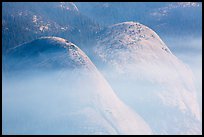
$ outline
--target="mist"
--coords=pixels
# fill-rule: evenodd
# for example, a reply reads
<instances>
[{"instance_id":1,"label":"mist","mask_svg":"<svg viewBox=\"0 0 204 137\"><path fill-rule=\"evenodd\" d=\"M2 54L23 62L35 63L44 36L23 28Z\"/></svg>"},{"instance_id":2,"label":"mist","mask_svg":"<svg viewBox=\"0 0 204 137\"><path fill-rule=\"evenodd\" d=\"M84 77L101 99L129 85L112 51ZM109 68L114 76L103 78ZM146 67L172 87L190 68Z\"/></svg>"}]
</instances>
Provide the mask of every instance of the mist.
<instances>
[{"instance_id":1,"label":"mist","mask_svg":"<svg viewBox=\"0 0 204 137\"><path fill-rule=\"evenodd\" d=\"M202 115L202 37L194 37L186 35L182 36L178 36L180 37L173 36L165 37L163 39L166 44L170 49L176 56L177 57L191 69L194 75L194 80L196 88L198 100L200 107L201 113Z\"/></svg>"},{"instance_id":2,"label":"mist","mask_svg":"<svg viewBox=\"0 0 204 137\"><path fill-rule=\"evenodd\" d=\"M141 116L140 116L122 102L115 94L100 73L96 71L91 72L83 69L78 69L76 70L62 70L58 71L54 70L48 72L39 70L35 71L28 70L11 72L3 75L3 115L3 120L2 124L3 128L3 134L151 134L151 129L145 122ZM125 121L120 119L126 119Z\"/></svg>"},{"instance_id":3,"label":"mist","mask_svg":"<svg viewBox=\"0 0 204 137\"><path fill-rule=\"evenodd\" d=\"M100 3L94 2L85 2L27 3L18 3L4 2L2 6L2 51L2 134L28 134L33 135L46 134L65 135L63 134L76 135L80 134L87 135L113 135L162 134L166 135L185 134L202 134L202 18L202 2L148 2L131 3L109 2Z\"/></svg>"}]
</instances>

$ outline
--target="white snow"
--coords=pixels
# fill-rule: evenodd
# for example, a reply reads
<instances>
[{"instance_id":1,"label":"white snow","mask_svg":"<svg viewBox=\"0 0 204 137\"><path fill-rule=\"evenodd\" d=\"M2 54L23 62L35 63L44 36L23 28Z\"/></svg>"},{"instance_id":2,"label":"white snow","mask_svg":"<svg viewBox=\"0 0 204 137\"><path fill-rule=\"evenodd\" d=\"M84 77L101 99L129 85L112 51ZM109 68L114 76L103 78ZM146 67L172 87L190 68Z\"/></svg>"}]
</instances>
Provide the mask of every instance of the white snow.
<instances>
[{"instance_id":1,"label":"white snow","mask_svg":"<svg viewBox=\"0 0 204 137\"><path fill-rule=\"evenodd\" d=\"M178 2L178 5L184 7L196 7L200 6L198 2Z\"/></svg>"},{"instance_id":2,"label":"white snow","mask_svg":"<svg viewBox=\"0 0 204 137\"><path fill-rule=\"evenodd\" d=\"M166 16L167 16L170 11L177 8L186 8L193 7L195 8L200 6L201 5L197 2L173 2L175 3L171 3L166 6L155 10L154 12L150 13L150 15L155 16L159 19L161 18L159 17Z\"/></svg>"},{"instance_id":3,"label":"white snow","mask_svg":"<svg viewBox=\"0 0 204 137\"><path fill-rule=\"evenodd\" d=\"M34 23L37 23L37 16L35 15L33 15L33 19L32 17Z\"/></svg>"},{"instance_id":4,"label":"white snow","mask_svg":"<svg viewBox=\"0 0 204 137\"><path fill-rule=\"evenodd\" d=\"M65 30L64 31L68 29L68 27L61 27L61 30Z\"/></svg>"},{"instance_id":5,"label":"white snow","mask_svg":"<svg viewBox=\"0 0 204 137\"><path fill-rule=\"evenodd\" d=\"M40 31L45 31L49 29L49 25L51 24L47 24L45 25L41 25L39 28Z\"/></svg>"},{"instance_id":6,"label":"white snow","mask_svg":"<svg viewBox=\"0 0 204 137\"><path fill-rule=\"evenodd\" d=\"M60 2L60 6L59 4L60 8L68 10L72 10L78 12L79 11L76 5L72 2Z\"/></svg>"}]
</instances>

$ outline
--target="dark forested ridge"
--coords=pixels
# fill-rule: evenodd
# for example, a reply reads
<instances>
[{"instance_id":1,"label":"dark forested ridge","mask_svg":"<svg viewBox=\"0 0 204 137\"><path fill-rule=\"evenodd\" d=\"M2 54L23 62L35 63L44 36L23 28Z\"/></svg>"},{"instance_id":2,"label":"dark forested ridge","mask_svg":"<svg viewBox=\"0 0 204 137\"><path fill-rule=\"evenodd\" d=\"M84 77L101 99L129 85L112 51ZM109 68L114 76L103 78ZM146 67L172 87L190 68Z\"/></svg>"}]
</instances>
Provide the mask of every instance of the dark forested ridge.
<instances>
[{"instance_id":1,"label":"dark forested ridge","mask_svg":"<svg viewBox=\"0 0 204 137\"><path fill-rule=\"evenodd\" d=\"M16 46L25 42L33 40L42 36L57 36L68 39L76 44L81 45L80 43L87 43L90 39L94 37L95 35L100 29L99 25L91 20L91 19L81 14L73 3L64 3L58 2L50 3L40 2L42 3L30 2L25 3L21 2L15 2L10 3L4 2L3 4L2 31L2 36L3 48L2 46L3 51L7 51L8 49Z\"/></svg>"}]
</instances>

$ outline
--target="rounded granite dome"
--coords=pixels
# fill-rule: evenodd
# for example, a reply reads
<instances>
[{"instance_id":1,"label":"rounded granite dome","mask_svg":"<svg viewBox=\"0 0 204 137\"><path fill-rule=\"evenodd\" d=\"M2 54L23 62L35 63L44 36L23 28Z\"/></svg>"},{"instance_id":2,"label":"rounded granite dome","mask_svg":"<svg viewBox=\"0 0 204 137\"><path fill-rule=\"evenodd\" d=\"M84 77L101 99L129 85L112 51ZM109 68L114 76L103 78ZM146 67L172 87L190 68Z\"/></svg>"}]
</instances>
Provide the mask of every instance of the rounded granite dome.
<instances>
[{"instance_id":1,"label":"rounded granite dome","mask_svg":"<svg viewBox=\"0 0 204 137\"><path fill-rule=\"evenodd\" d=\"M122 71L127 68L127 65L137 63L144 63L145 60L156 60L156 62L158 62L158 58L168 57L169 56L173 56L173 55L169 49L156 33L151 29L147 27L146 26L136 22L122 22L124 23L120 23L112 25L107 28L101 32L98 39L97 44L94 48L94 52L95 52L97 57L101 58L102 61L114 67L120 71Z\"/></svg>"},{"instance_id":2,"label":"rounded granite dome","mask_svg":"<svg viewBox=\"0 0 204 137\"><path fill-rule=\"evenodd\" d=\"M92 63L85 53L72 43L62 38L56 37L42 37L40 38L32 41L21 45L14 48L10 50L9 54L8 52L8 57L13 60L9 65L12 69L14 68L18 69L23 68L27 68L46 69L65 68L69 69L72 68L84 68L93 69L92 64ZM14 62L16 63L11 63Z\"/></svg>"},{"instance_id":3,"label":"rounded granite dome","mask_svg":"<svg viewBox=\"0 0 204 137\"><path fill-rule=\"evenodd\" d=\"M113 47L117 48L131 49L143 47L145 48L152 47L157 47L161 49L167 51L165 52L172 53L156 33L151 29L146 26L141 24L137 22L122 22L124 23L120 23L109 26L103 33L102 31L102 35L99 40L99 44L102 43L106 43L104 42L109 41Z\"/></svg>"},{"instance_id":4,"label":"rounded granite dome","mask_svg":"<svg viewBox=\"0 0 204 137\"><path fill-rule=\"evenodd\" d=\"M25 75L33 75L38 80L33 80L29 82L30 78L28 78L23 86L25 90L20 89L14 100L9 103L16 107L14 108L20 108L24 107L27 109L16 109L11 113L16 114L22 114L17 117L14 115L6 116L6 119L20 120L19 122L10 128L13 123L14 122L6 123L4 127L5 131L20 134L29 132L31 134L48 134L51 130L55 134L134 134L152 134L151 128L146 123L141 116L133 111L120 100L110 86L91 61L76 45L64 39L56 37L43 37L21 45L11 50L9 54L13 57L6 61L9 63L8 68L22 70L22 72L14 71L12 77L16 77L22 81ZM28 116L24 113L31 108ZM23 104L19 103L19 100L24 100ZM35 68L40 71L32 70ZM21 87L21 85L17 85L17 87ZM27 85L32 85L31 88Z\"/></svg>"},{"instance_id":5,"label":"rounded granite dome","mask_svg":"<svg viewBox=\"0 0 204 137\"><path fill-rule=\"evenodd\" d=\"M120 85L122 88L114 87L122 99L126 95L130 95L128 102L136 111L145 115L145 120L147 120L153 129L154 132L158 134L170 133L177 134L200 133L201 129L199 124L201 117L199 107L197 100L196 91L193 74L189 67L181 61L174 55L171 52L165 44L154 31L142 24L134 22L124 22L110 26L101 32L95 48L94 49L95 54L104 65L105 70L104 74L109 81L114 81L114 85ZM144 106L149 106L149 109L160 110L153 113L151 113L152 119L148 117L149 112L146 109L142 110L140 105L136 106L131 104L147 104ZM159 132L157 122L164 123L165 126L159 125L161 130ZM162 118L164 114L168 119ZM187 125L190 123L195 125L193 126ZM134 89L129 88L134 86ZM143 87L145 82L145 88ZM176 130L180 128L180 131Z\"/></svg>"}]
</instances>

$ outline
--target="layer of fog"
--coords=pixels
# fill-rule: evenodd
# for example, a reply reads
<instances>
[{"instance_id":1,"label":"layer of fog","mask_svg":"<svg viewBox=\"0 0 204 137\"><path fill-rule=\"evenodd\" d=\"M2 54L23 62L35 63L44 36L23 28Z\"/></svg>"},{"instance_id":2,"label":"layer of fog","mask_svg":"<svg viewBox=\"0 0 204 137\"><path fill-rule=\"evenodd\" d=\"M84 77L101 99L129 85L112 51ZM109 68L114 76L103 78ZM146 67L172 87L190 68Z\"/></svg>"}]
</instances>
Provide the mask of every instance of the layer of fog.
<instances>
[{"instance_id":1,"label":"layer of fog","mask_svg":"<svg viewBox=\"0 0 204 137\"><path fill-rule=\"evenodd\" d=\"M128 105L135 110L138 114L142 116L145 121L149 124L152 129L154 134L201 134L201 125L200 121L202 110L197 107L197 100L194 91L190 91L185 85L182 85L182 79L178 79L178 74L172 73L171 69L165 68L160 66L159 72L162 75L158 76L156 72L154 77L161 77L165 78L164 74L169 75L172 79L168 82L164 81L163 85L161 78L161 83L159 83L155 80L149 77L143 76L144 72L138 72L138 75L133 75L133 73L125 74L119 74L109 70L104 70L103 73L105 77L116 93L120 98L122 100ZM158 72L158 67L148 66L146 67L152 71Z\"/></svg>"},{"instance_id":2,"label":"layer of fog","mask_svg":"<svg viewBox=\"0 0 204 137\"><path fill-rule=\"evenodd\" d=\"M197 94L201 112L202 114L202 38L200 37L181 36L180 36L178 37L164 37L163 39L167 46L170 48L174 55L175 55L187 65L189 66L193 73L195 77L195 82Z\"/></svg>"},{"instance_id":3,"label":"layer of fog","mask_svg":"<svg viewBox=\"0 0 204 137\"><path fill-rule=\"evenodd\" d=\"M118 131L110 125L98 111L96 112L92 110L94 102L89 102L93 96L90 96L95 88L90 88L96 84L97 80L93 82L86 77L81 81L75 78L80 78L81 76L74 73L66 73L66 71L54 72L47 72L23 71L23 73L16 73L11 74L7 73L3 73L3 99L3 114L3 133L8 134L68 134L78 134L82 133L87 134L117 134ZM153 132L159 132L163 134L167 134L181 131L184 129L180 129L174 125L167 125L161 122L153 122L151 112L158 112L158 117L154 117L154 119L159 119L165 121L170 124L174 124L173 120L166 115L169 113L174 113L178 116L176 120L180 120L184 122L179 124L189 123L188 127L195 126L191 120L188 120L180 114L179 110L162 107L161 102L157 100L160 98L152 98L152 95L157 92L157 90L165 89L165 86L156 86L150 82L140 80L129 82L135 76L124 76L123 79L117 79L112 72L108 69L98 67L104 75L108 82L120 99L132 108L151 126L156 127ZM202 76L201 78L202 70L202 64L201 62L202 58L201 47L202 39L179 39L163 39L164 41L173 53L175 55L191 68L195 76L194 82L196 83L197 93L198 100L200 104L201 115L202 113ZM102 92L106 89L103 85L97 88ZM111 109L107 109L105 112L112 114ZM82 121L84 121L83 125L89 125L87 126L80 127ZM189 131L189 134L193 132L198 133L195 128L195 131ZM163 115L161 110L167 111ZM160 127L164 127L162 131L160 131ZM149 69L154 70L150 65ZM112 101L111 97L107 98ZM177 50L179 46L181 50ZM79 74L83 74L82 70ZM74 84L67 84L69 83L76 83ZM168 126L174 127L173 129Z\"/></svg>"},{"instance_id":4,"label":"layer of fog","mask_svg":"<svg viewBox=\"0 0 204 137\"><path fill-rule=\"evenodd\" d=\"M202 39L198 38L186 37L181 38L169 37L169 39L164 39L164 41L170 49L174 55L178 57L187 67L191 69L194 75L192 83L191 80L191 75L188 71L183 73L182 68L179 70L170 66L166 67L163 61L164 65L158 63L159 66L147 65L140 68L139 62L136 66L124 66L127 68L131 67L133 72L129 72L121 75L117 72L115 72L115 69L103 67L99 67L101 71L114 90L117 94L124 102L130 106L144 118L153 129L156 134L201 134L201 123L194 119L194 117L190 113L195 113L202 119L200 116L202 115L202 80L201 76L202 72L202 62L201 45ZM195 82L196 90L193 89L194 84ZM162 82L159 85L157 79ZM197 100L200 106L198 109ZM183 74L187 74L189 76L184 76ZM192 110L188 111L190 107ZM184 77L180 77L181 74ZM149 116L150 113L152 117ZM190 88L187 87L190 85ZM196 91L196 94L193 92ZM200 107L200 111L198 110ZM182 74L178 73L181 72Z\"/></svg>"},{"instance_id":5,"label":"layer of fog","mask_svg":"<svg viewBox=\"0 0 204 137\"><path fill-rule=\"evenodd\" d=\"M3 114L2 120L3 134L151 134L151 130L142 118L119 100L108 84L97 71L91 72L82 69L71 71L67 71L66 69L59 71L35 71L31 70L15 71L8 73L3 73Z\"/></svg>"}]
</instances>

